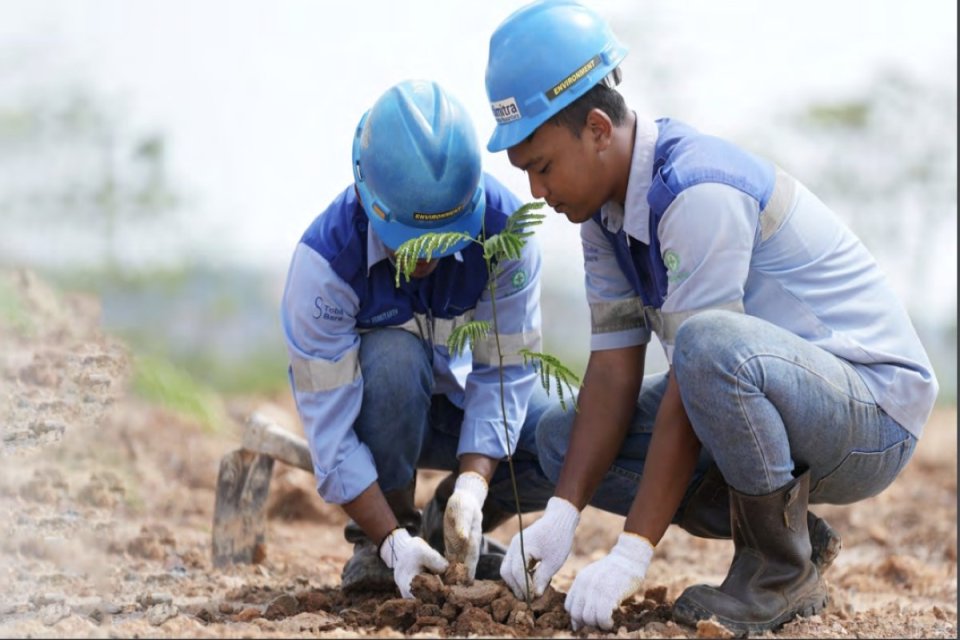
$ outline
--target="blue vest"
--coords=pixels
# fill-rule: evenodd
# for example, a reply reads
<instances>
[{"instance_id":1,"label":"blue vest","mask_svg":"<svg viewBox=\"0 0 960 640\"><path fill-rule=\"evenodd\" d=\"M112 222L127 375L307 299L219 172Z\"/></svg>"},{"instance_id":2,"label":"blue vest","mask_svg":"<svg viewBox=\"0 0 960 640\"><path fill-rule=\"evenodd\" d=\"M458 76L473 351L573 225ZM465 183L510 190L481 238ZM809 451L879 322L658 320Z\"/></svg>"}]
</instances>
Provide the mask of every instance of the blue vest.
<instances>
[{"instance_id":1,"label":"blue vest","mask_svg":"<svg viewBox=\"0 0 960 640\"><path fill-rule=\"evenodd\" d=\"M650 244L644 244L634 239L628 244L626 233L622 230L616 233L609 231L602 222L601 213L597 212L594 218L612 245L619 266L645 305L660 309L667 294L667 270L662 259L657 231L660 220L674 200L685 189L704 182L718 182L737 188L758 201L760 211L765 207L774 188L775 169L772 163L747 152L722 139L700 133L693 128L678 121L665 118L657 120L659 132L655 148L652 183L648 192Z\"/></svg>"},{"instance_id":2,"label":"blue vest","mask_svg":"<svg viewBox=\"0 0 960 640\"><path fill-rule=\"evenodd\" d=\"M359 301L356 323L360 329L401 325L419 314L448 319L460 316L475 307L488 282L488 274L481 244L471 243L461 251L462 262L451 256L442 258L433 272L427 277L405 281L402 277L400 286L396 287L395 268L389 260L382 260L371 267L368 275L368 221L353 189L350 185L307 230L301 240L325 258L339 277L353 289ZM521 206L519 201L491 176L484 174L486 200L484 229L487 236L497 234L504 228L508 216Z\"/></svg>"}]
</instances>

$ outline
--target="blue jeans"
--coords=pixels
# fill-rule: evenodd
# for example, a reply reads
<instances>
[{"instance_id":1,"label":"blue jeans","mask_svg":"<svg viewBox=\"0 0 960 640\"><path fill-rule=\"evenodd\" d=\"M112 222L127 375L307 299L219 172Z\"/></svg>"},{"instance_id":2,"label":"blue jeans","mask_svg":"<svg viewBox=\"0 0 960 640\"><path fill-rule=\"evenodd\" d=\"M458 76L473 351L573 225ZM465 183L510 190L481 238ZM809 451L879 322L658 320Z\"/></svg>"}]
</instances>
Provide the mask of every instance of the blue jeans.
<instances>
[{"instance_id":1,"label":"blue jeans","mask_svg":"<svg viewBox=\"0 0 960 640\"><path fill-rule=\"evenodd\" d=\"M851 364L768 322L744 314L708 310L685 321L676 335L673 364L685 410L702 445L700 460L688 491L696 484L712 458L731 488L748 495L764 495L780 489L802 471L810 469L810 503L848 504L878 494L892 482L911 458L917 440L879 407ZM666 386L666 373L645 377L627 440L590 504L625 515L630 508L643 467L655 415ZM537 436L542 465L548 476L556 482L574 416L551 409L543 416Z\"/></svg>"},{"instance_id":2,"label":"blue jeans","mask_svg":"<svg viewBox=\"0 0 960 640\"><path fill-rule=\"evenodd\" d=\"M405 487L412 481L418 468L455 471L458 467L457 449L464 412L442 394L433 394L432 347L409 332L398 329L379 329L361 335L360 364L364 385L362 406L354 427L359 438L371 450L377 469L381 490L388 492ZM513 461L522 512L542 510L553 493L553 485L540 468L536 445L536 425L550 402L538 384L531 397ZM504 460L499 464L489 485L488 500L507 512L516 513L516 506L508 463Z\"/></svg>"}]
</instances>

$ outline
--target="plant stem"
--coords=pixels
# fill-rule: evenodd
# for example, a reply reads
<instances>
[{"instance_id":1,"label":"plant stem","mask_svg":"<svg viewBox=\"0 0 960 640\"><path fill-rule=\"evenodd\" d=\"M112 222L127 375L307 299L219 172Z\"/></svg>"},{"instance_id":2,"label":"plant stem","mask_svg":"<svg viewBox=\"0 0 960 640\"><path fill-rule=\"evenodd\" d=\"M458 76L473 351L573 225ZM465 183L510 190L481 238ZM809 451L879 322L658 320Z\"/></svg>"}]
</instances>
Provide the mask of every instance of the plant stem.
<instances>
[{"instance_id":1,"label":"plant stem","mask_svg":"<svg viewBox=\"0 0 960 640\"><path fill-rule=\"evenodd\" d=\"M491 295L492 319L492 326L496 344L499 368L500 404L506 443L507 460L513 492L518 521L521 558L524 564L525 592L528 605L531 599L529 583L529 575L526 568L526 558L523 535L523 523L518 489L511 451L509 430L507 421L504 396L504 379L503 372L504 360L500 342L496 306L496 278L498 274L493 272L490 258L486 258L488 274L490 274L489 287Z\"/></svg>"}]
</instances>

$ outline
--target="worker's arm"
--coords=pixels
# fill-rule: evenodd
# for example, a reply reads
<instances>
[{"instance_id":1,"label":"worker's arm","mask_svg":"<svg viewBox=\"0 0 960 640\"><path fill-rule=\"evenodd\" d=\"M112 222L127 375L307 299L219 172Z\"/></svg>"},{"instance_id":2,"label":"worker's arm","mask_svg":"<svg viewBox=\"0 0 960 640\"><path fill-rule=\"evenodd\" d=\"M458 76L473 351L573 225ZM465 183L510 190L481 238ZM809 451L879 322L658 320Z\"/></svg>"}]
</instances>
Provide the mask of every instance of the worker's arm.
<instances>
[{"instance_id":1,"label":"worker's arm","mask_svg":"<svg viewBox=\"0 0 960 640\"><path fill-rule=\"evenodd\" d=\"M376 481L351 501L343 504L342 507L347 514L363 531L368 537L378 545L398 526L398 522Z\"/></svg>"},{"instance_id":2,"label":"worker's arm","mask_svg":"<svg viewBox=\"0 0 960 640\"><path fill-rule=\"evenodd\" d=\"M578 409L555 495L570 502L580 511L584 508L614 461L623 443L635 408L643 376L646 345L592 352L578 399Z\"/></svg>"},{"instance_id":3,"label":"worker's arm","mask_svg":"<svg viewBox=\"0 0 960 640\"><path fill-rule=\"evenodd\" d=\"M626 520L624 530L644 537L654 546L660 541L678 508L694 472L700 450L700 443L695 434L682 404L676 380L671 369L667 386L656 417L652 437L639 487Z\"/></svg>"}]
</instances>

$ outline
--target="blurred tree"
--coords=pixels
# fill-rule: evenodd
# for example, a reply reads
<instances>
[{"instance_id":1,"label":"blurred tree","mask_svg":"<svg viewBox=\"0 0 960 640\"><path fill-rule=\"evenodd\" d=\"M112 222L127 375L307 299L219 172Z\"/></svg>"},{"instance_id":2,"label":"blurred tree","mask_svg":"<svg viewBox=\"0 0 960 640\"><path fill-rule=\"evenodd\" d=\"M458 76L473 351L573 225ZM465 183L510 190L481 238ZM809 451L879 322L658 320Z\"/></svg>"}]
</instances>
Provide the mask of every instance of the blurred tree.
<instances>
[{"instance_id":1,"label":"blurred tree","mask_svg":"<svg viewBox=\"0 0 960 640\"><path fill-rule=\"evenodd\" d=\"M31 96L4 96L6 104L0 103L0 219L14 227L3 230L8 239L29 231L42 235L66 235L74 244L90 239L100 246L92 248L102 266L113 272L122 266L118 246L119 233L143 221L153 221L173 213L181 203L182 197L166 177L167 145L165 135L156 131L132 132L127 118L119 108L85 88L55 89Z\"/></svg>"},{"instance_id":2,"label":"blurred tree","mask_svg":"<svg viewBox=\"0 0 960 640\"><path fill-rule=\"evenodd\" d=\"M926 295L912 280L939 272L945 267L934 262L943 256L932 249L957 216L957 108L956 65L953 72L938 83L923 82L893 70L882 73L861 92L848 98L816 102L787 114L787 126L770 135L774 155L787 170L798 176L828 203L835 207L899 283L900 289ZM907 301L922 314L924 301L913 297Z\"/></svg>"}]
</instances>

